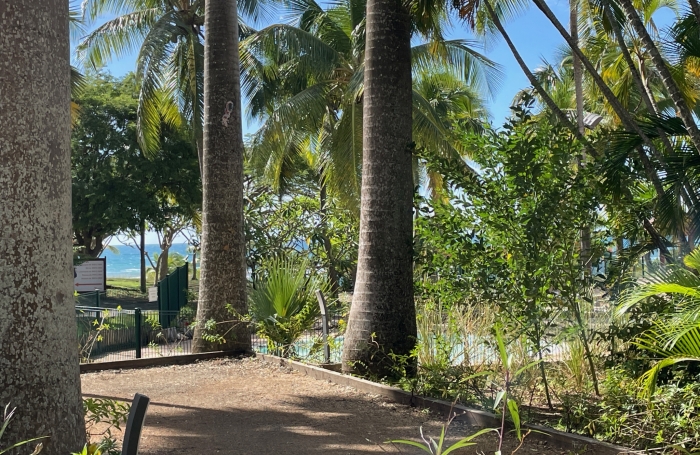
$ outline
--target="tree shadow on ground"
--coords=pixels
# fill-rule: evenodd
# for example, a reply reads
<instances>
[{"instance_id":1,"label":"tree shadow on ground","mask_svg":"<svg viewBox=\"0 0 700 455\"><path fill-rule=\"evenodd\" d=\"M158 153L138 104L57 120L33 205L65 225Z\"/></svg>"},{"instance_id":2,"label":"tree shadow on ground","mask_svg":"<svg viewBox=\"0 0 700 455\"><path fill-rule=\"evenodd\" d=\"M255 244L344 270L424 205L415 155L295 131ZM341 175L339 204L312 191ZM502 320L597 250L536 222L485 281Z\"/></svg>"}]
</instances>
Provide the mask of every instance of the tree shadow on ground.
<instances>
[{"instance_id":1,"label":"tree shadow on ground","mask_svg":"<svg viewBox=\"0 0 700 455\"><path fill-rule=\"evenodd\" d=\"M281 404L286 409L271 409L263 403L256 409L229 407L218 409L183 405L161 399L151 402L142 439L140 455L188 454L303 455L313 454L352 455L375 453L398 453L413 454L426 453L417 448L383 443L390 439L403 439L420 440L420 425L427 437L439 438L441 418L418 412L411 417L406 410L381 401L369 403L367 399L339 396L335 400L304 396L298 396ZM456 454L489 454L495 451L497 442L495 435L484 435L478 439L479 445L459 450ZM462 422L455 422L448 433L450 443L477 430ZM502 453L509 454L517 446L517 442L510 438ZM86 397L109 398L128 401L129 397L85 394ZM544 447L539 452L528 446L527 453L558 453Z\"/></svg>"}]
</instances>

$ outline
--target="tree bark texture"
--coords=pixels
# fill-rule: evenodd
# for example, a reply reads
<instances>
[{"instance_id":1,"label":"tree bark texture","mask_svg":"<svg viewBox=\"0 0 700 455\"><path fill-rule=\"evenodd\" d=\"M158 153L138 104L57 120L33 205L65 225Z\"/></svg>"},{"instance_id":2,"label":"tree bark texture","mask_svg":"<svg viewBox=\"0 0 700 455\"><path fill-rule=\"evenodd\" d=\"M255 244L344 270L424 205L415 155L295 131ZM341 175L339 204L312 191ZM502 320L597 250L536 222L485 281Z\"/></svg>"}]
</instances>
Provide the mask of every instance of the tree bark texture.
<instances>
[{"instance_id":1,"label":"tree bark texture","mask_svg":"<svg viewBox=\"0 0 700 455\"><path fill-rule=\"evenodd\" d=\"M70 88L68 6L67 0L14 0L0 2L0 23L4 31L0 36L0 177L0 250L6 253L0 265L0 406L18 407L3 439L4 446L37 436L49 436L42 454L61 455L80 450L86 440L82 409L73 289L70 145Z\"/></svg>"},{"instance_id":2,"label":"tree bark texture","mask_svg":"<svg viewBox=\"0 0 700 455\"><path fill-rule=\"evenodd\" d=\"M412 216L413 194L412 165L412 105L410 31L411 24L409 13L401 0L368 0L367 5L363 141L363 157L359 251L357 276L343 349L343 370L382 375L391 374L392 362L388 354L408 355L415 344L417 335L413 291L412 249Z\"/></svg>"},{"instance_id":3,"label":"tree bark texture","mask_svg":"<svg viewBox=\"0 0 700 455\"><path fill-rule=\"evenodd\" d=\"M227 343L220 345L208 342L202 338L203 322L212 319L221 322L234 319L225 307L230 304L239 314L247 314L246 287L245 244L243 220L243 154L244 150L242 134L237 11L237 2L230 0L207 0L205 14L204 111L203 172L203 205L202 238L200 264L200 289L197 318L200 322L196 328L194 338L194 352L201 352L219 349L235 351L250 351L251 344L249 330L245 324L223 324L218 327L220 334L227 333Z\"/></svg>"}]
</instances>

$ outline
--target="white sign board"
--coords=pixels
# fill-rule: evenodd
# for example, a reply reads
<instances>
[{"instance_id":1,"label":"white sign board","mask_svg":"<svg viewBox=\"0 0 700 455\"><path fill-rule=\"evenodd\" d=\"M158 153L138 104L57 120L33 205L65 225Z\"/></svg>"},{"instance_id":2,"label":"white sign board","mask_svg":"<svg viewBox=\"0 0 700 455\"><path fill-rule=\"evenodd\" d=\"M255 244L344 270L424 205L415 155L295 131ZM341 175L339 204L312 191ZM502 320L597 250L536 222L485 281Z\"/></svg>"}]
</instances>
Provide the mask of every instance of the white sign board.
<instances>
[{"instance_id":1,"label":"white sign board","mask_svg":"<svg viewBox=\"0 0 700 455\"><path fill-rule=\"evenodd\" d=\"M151 302L157 302L158 300L158 287L151 287L149 288L148 289L148 301Z\"/></svg>"},{"instance_id":2,"label":"white sign board","mask_svg":"<svg viewBox=\"0 0 700 455\"><path fill-rule=\"evenodd\" d=\"M100 258L101 259L88 260L74 267L74 290L80 292L85 292L98 290L101 291L105 291L106 287L106 259Z\"/></svg>"}]
</instances>

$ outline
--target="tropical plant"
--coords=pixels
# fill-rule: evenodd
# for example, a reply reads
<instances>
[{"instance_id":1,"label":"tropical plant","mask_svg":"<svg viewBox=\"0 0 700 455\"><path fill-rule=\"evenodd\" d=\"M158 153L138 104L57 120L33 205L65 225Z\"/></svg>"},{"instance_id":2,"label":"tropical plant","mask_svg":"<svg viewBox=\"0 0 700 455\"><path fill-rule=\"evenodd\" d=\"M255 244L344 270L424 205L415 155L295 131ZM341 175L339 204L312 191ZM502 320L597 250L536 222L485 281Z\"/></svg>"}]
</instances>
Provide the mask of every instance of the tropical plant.
<instances>
[{"instance_id":1,"label":"tropical plant","mask_svg":"<svg viewBox=\"0 0 700 455\"><path fill-rule=\"evenodd\" d=\"M268 341L269 352L286 357L292 357L296 355L295 343L302 334L311 328L320 314L320 310L315 293L317 290L324 292L328 289L327 283L314 275L308 276L308 262L296 259L272 259L260 274L260 279L254 284L254 288L250 293L250 311L258 333Z\"/></svg>"},{"instance_id":2,"label":"tropical plant","mask_svg":"<svg viewBox=\"0 0 700 455\"><path fill-rule=\"evenodd\" d=\"M524 372L540 363L539 361L530 362L518 368L515 362L515 357L509 351L501 328L496 324L494 337L496 344L495 348L500 361L500 369L496 371L483 371L461 379L466 382L477 377L490 376L489 380L494 385L497 392L492 408L499 411L501 415L501 424L499 428L489 428L483 429L458 441L449 447L443 448L447 428L456 414L450 416L447 423L442 428L441 434L437 442L431 438L426 440L421 429L421 436L423 443L407 440L392 440L387 442L403 444L417 447L433 455L445 455L460 448L475 445L472 439L489 432L494 432L498 434L498 444L494 454L500 455L504 439L507 433L506 422L506 416L510 417L516 437L520 444L512 453L516 453L531 430L523 434L521 417L518 404L512 395L512 386Z\"/></svg>"},{"instance_id":3,"label":"tropical plant","mask_svg":"<svg viewBox=\"0 0 700 455\"><path fill-rule=\"evenodd\" d=\"M619 305L617 309L618 315L623 315L644 300L652 298L663 299L670 310L669 314L663 315L653 322L650 328L639 336L635 343L638 347L651 353L658 361L639 378L645 385L646 394L654 394L659 374L663 369L681 363L700 361L700 276L700 249L696 249L682 260L686 266L673 265L659 270L645 278L640 285L631 287L621 295Z\"/></svg>"},{"instance_id":4,"label":"tropical plant","mask_svg":"<svg viewBox=\"0 0 700 455\"><path fill-rule=\"evenodd\" d=\"M84 447L82 452L72 455L119 455L121 452L118 447L117 439L112 435L112 429L122 430L122 426L126 424L130 410L130 404L112 399L94 398L86 398L82 400L86 423L85 427L87 443Z\"/></svg>"},{"instance_id":5,"label":"tropical plant","mask_svg":"<svg viewBox=\"0 0 700 455\"><path fill-rule=\"evenodd\" d=\"M204 67L204 19L205 2L201 0L170 1L166 0L86 0L81 4L84 24L92 24L97 19L106 15L117 15L82 38L76 49L80 60L86 65L95 68L100 68L114 58L119 58L139 49L136 72L141 88L138 107L138 132L139 144L146 153L153 154L159 149L162 124L187 126L192 133L197 147L201 170L203 165ZM238 9L254 21L265 15L262 5L266 0L246 0L239 2ZM244 36L252 31L242 22L238 31Z\"/></svg>"},{"instance_id":6,"label":"tropical plant","mask_svg":"<svg viewBox=\"0 0 700 455\"><path fill-rule=\"evenodd\" d=\"M412 94L411 39L412 23L409 7L401 0L367 0L367 10L373 12L366 18L365 70L363 100L363 120L362 195L357 278L344 341L343 370L349 372L369 373L382 377L393 373L391 355L409 355L417 339L415 307L413 295L412 220L413 196L414 190L412 168L415 145L412 139Z\"/></svg>"}]
</instances>

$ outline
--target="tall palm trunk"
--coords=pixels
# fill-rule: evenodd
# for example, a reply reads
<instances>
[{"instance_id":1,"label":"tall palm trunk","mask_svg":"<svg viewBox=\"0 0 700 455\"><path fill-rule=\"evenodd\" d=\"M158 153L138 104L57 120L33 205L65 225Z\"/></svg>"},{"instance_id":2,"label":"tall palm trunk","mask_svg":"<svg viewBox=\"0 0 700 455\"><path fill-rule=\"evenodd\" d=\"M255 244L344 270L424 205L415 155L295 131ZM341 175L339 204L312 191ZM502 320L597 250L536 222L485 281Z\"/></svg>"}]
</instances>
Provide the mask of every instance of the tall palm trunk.
<instances>
[{"instance_id":1,"label":"tall palm trunk","mask_svg":"<svg viewBox=\"0 0 700 455\"><path fill-rule=\"evenodd\" d=\"M574 80L577 128L582 137L585 133L584 116L583 83L583 69L579 58L573 54L573 72ZM581 249L580 259L586 273L590 275L591 265L591 233L590 226L584 226L580 231L581 239L580 245ZM578 35L578 5L576 0L570 0L570 31L573 41L578 45L579 40ZM582 167L583 162L580 163Z\"/></svg>"},{"instance_id":2,"label":"tall palm trunk","mask_svg":"<svg viewBox=\"0 0 700 455\"><path fill-rule=\"evenodd\" d=\"M15 0L0 2L3 32L0 36L0 194L0 251L8 252L0 263L0 404L19 408L3 437L3 446L36 436L49 436L42 454L63 455L80 449L85 442L73 293L73 271L71 239L70 84L68 13L68 2L64 0Z\"/></svg>"},{"instance_id":3,"label":"tall palm trunk","mask_svg":"<svg viewBox=\"0 0 700 455\"><path fill-rule=\"evenodd\" d=\"M669 94L679 115L685 126L691 141L695 147L697 153L700 153L700 132L693 118L692 113L684 99L667 66L658 48L653 41L646 28L642 22L631 0L619 0L619 3L622 7L628 20L641 40L646 49L649 53L656 69L660 76L662 83Z\"/></svg>"},{"instance_id":4,"label":"tall palm trunk","mask_svg":"<svg viewBox=\"0 0 700 455\"><path fill-rule=\"evenodd\" d=\"M213 319L221 323L232 319L226 308L228 304L239 314L247 314L246 287L245 244L243 220L243 152L238 45L237 1L233 0L207 0L205 10L204 117L203 152L203 204L202 237L200 265L200 288L196 329L193 342L195 352L222 349L237 351L250 351L249 329L243 324L225 324L219 326L219 334L227 333L227 343L220 345L208 342L203 337L203 322Z\"/></svg>"},{"instance_id":5,"label":"tall palm trunk","mask_svg":"<svg viewBox=\"0 0 700 455\"><path fill-rule=\"evenodd\" d=\"M146 224L145 220L142 220L140 226L140 245L139 249L140 255L140 289L144 294L147 290L146 277L147 276L146 269L146 255L145 246Z\"/></svg>"},{"instance_id":6,"label":"tall palm trunk","mask_svg":"<svg viewBox=\"0 0 700 455\"><path fill-rule=\"evenodd\" d=\"M369 0L367 4L366 35L363 142L363 158L358 271L343 350L343 369L347 371L370 372L380 376L392 374L390 354L408 355L414 346L417 338L413 286L412 253L412 217L413 195L412 164L412 96L411 73L411 23L409 13L402 0Z\"/></svg>"}]
</instances>

